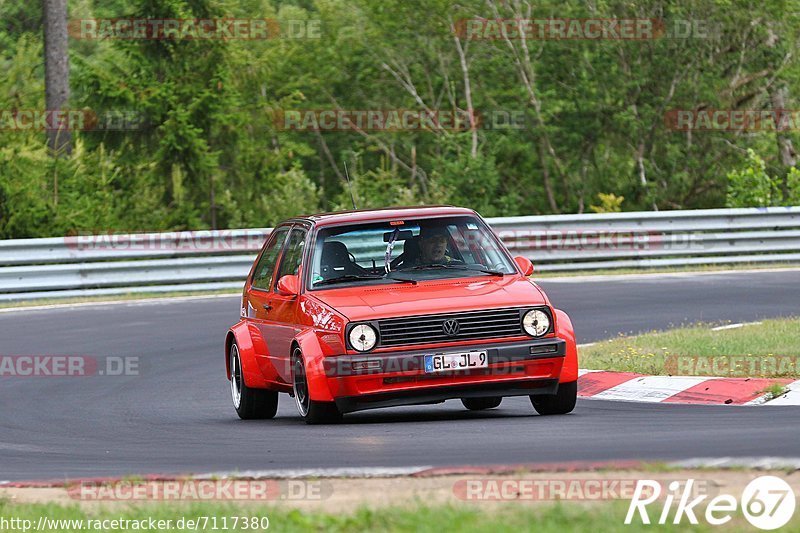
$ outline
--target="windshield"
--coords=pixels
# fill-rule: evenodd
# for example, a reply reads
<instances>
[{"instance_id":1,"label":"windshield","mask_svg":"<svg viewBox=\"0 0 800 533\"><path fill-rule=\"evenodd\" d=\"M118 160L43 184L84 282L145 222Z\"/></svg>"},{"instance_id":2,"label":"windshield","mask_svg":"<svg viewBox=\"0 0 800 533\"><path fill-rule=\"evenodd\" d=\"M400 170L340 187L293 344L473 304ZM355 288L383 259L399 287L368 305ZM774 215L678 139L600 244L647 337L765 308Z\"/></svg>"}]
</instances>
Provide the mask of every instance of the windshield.
<instances>
[{"instance_id":1,"label":"windshield","mask_svg":"<svg viewBox=\"0 0 800 533\"><path fill-rule=\"evenodd\" d=\"M322 229L318 232L312 254L309 289L316 289L357 284L414 283L425 280L477 276L500 276L516 273L514 266L500 247L488 227L479 219L473 216L460 216L428 219L405 219Z\"/></svg>"}]
</instances>

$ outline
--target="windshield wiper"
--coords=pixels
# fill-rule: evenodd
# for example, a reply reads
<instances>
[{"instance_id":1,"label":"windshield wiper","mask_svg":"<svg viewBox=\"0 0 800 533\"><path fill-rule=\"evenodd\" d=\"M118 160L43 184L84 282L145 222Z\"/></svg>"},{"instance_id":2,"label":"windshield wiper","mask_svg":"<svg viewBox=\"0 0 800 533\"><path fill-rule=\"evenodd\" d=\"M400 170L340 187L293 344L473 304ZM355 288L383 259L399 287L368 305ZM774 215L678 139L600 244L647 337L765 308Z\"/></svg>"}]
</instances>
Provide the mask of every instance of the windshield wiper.
<instances>
[{"instance_id":1,"label":"windshield wiper","mask_svg":"<svg viewBox=\"0 0 800 533\"><path fill-rule=\"evenodd\" d=\"M475 268L465 267L464 269L466 270L479 272L487 274L494 276L502 277L507 274L503 272L486 268ZM458 266L453 268L459 268Z\"/></svg>"},{"instance_id":2,"label":"windshield wiper","mask_svg":"<svg viewBox=\"0 0 800 533\"><path fill-rule=\"evenodd\" d=\"M419 283L416 279L404 277L396 277L395 274L396 271L391 271L393 272L388 273L384 279L390 279L395 281L411 283L411 284L416 285Z\"/></svg>"},{"instance_id":3,"label":"windshield wiper","mask_svg":"<svg viewBox=\"0 0 800 533\"><path fill-rule=\"evenodd\" d=\"M314 287L325 285L351 281L368 280L389 280L397 282L408 282L416 284L416 280L404 278L387 277L379 275L362 275L348 274L333 278L319 281L313 284Z\"/></svg>"},{"instance_id":4,"label":"windshield wiper","mask_svg":"<svg viewBox=\"0 0 800 533\"><path fill-rule=\"evenodd\" d=\"M505 276L506 274L502 272L485 268L456 265L441 264L437 263L435 264L423 265L419 265L405 269L410 271L417 270L454 269L452 270L472 271L479 272L495 276Z\"/></svg>"}]
</instances>

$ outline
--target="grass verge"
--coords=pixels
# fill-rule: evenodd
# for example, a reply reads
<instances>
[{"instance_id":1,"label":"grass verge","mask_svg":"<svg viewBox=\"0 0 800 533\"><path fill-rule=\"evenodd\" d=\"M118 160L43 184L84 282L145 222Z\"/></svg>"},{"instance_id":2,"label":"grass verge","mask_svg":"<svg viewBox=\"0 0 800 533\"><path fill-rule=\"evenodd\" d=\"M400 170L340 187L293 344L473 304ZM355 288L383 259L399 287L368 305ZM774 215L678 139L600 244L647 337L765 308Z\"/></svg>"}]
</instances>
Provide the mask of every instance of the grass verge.
<instances>
[{"instance_id":1,"label":"grass verge","mask_svg":"<svg viewBox=\"0 0 800 533\"><path fill-rule=\"evenodd\" d=\"M713 330L714 324L701 324L664 331L656 331L635 336L622 336L581 348L579 354L580 368L632 372L653 375L681 374L682 362L691 360L693 368L698 368L702 358L708 358L704 367L712 371L711 375L724 375L735 377L797 378L800 374L800 318L772 319L731 329ZM713 374L714 370L724 374Z\"/></svg>"},{"instance_id":2,"label":"grass verge","mask_svg":"<svg viewBox=\"0 0 800 533\"><path fill-rule=\"evenodd\" d=\"M787 392L788 388L785 386L778 383L775 383L760 391L768 395L768 399L774 399L779 397Z\"/></svg>"},{"instance_id":3,"label":"grass verge","mask_svg":"<svg viewBox=\"0 0 800 533\"><path fill-rule=\"evenodd\" d=\"M85 531L122 531L134 529L129 523L127 529L116 527L110 521L103 524L86 520L171 520L169 527L158 527L157 531L263 531L268 518L268 529L276 531L344 532L375 531L440 533L444 531L477 532L491 531L506 532L534 531L538 532L593 531L652 531L654 527L661 531L686 531L687 525L644 525L636 520L630 525L623 524L629 502L620 501L591 504L561 503L533 504L529 502L510 504L484 503L481 509L460 505L394 507L378 510L360 509L352 513L333 514L282 509L257 505L236 505L208 503L176 506L160 504L130 506L123 509L98 508L87 510L76 505L66 506L55 504L16 504L0 501L0 521L15 519L30 521L30 531L34 530L42 516L48 519L44 531L70 532ZM747 523L739 514L724 529L728 531L748 531ZM800 518L798 514L782 531L800 531ZM702 522L691 530L700 532L718 530ZM652 511L651 520L657 520L660 508ZM24 531L19 527L12 529L6 526L2 531ZM200 521L190 528L187 520ZM184 527L180 529L177 525L182 518ZM239 517L234 528L235 517Z\"/></svg>"}]
</instances>

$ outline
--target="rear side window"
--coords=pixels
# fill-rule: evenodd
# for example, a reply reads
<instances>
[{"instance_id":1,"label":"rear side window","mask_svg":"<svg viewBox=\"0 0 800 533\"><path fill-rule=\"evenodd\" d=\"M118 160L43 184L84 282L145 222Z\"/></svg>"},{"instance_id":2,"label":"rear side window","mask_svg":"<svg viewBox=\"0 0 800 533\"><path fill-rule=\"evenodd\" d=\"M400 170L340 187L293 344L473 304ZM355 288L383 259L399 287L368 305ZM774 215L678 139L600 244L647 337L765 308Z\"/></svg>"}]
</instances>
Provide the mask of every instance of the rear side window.
<instances>
[{"instance_id":1,"label":"rear side window","mask_svg":"<svg viewBox=\"0 0 800 533\"><path fill-rule=\"evenodd\" d=\"M299 269L303 256L305 245L305 240L307 232L303 229L296 228L291 231L286 247L286 250L282 258L277 278L287 275L299 275Z\"/></svg>"},{"instance_id":2,"label":"rear side window","mask_svg":"<svg viewBox=\"0 0 800 533\"><path fill-rule=\"evenodd\" d=\"M261 257L256 267L253 278L252 286L264 290L269 290L272 284L276 263L289 229L284 227L276 230L270 242Z\"/></svg>"}]
</instances>

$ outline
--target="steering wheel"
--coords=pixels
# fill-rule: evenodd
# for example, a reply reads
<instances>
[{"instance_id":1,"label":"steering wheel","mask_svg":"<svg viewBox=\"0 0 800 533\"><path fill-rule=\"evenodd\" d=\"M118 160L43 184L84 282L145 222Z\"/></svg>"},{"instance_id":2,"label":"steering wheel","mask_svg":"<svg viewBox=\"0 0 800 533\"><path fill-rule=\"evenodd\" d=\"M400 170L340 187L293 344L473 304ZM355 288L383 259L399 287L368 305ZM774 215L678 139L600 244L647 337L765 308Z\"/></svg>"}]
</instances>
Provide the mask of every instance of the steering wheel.
<instances>
[{"instance_id":1,"label":"steering wheel","mask_svg":"<svg viewBox=\"0 0 800 533\"><path fill-rule=\"evenodd\" d=\"M360 275L366 275L370 273L369 270L368 270L357 263L354 256L351 252L348 252L348 256L354 268L355 267Z\"/></svg>"}]
</instances>

